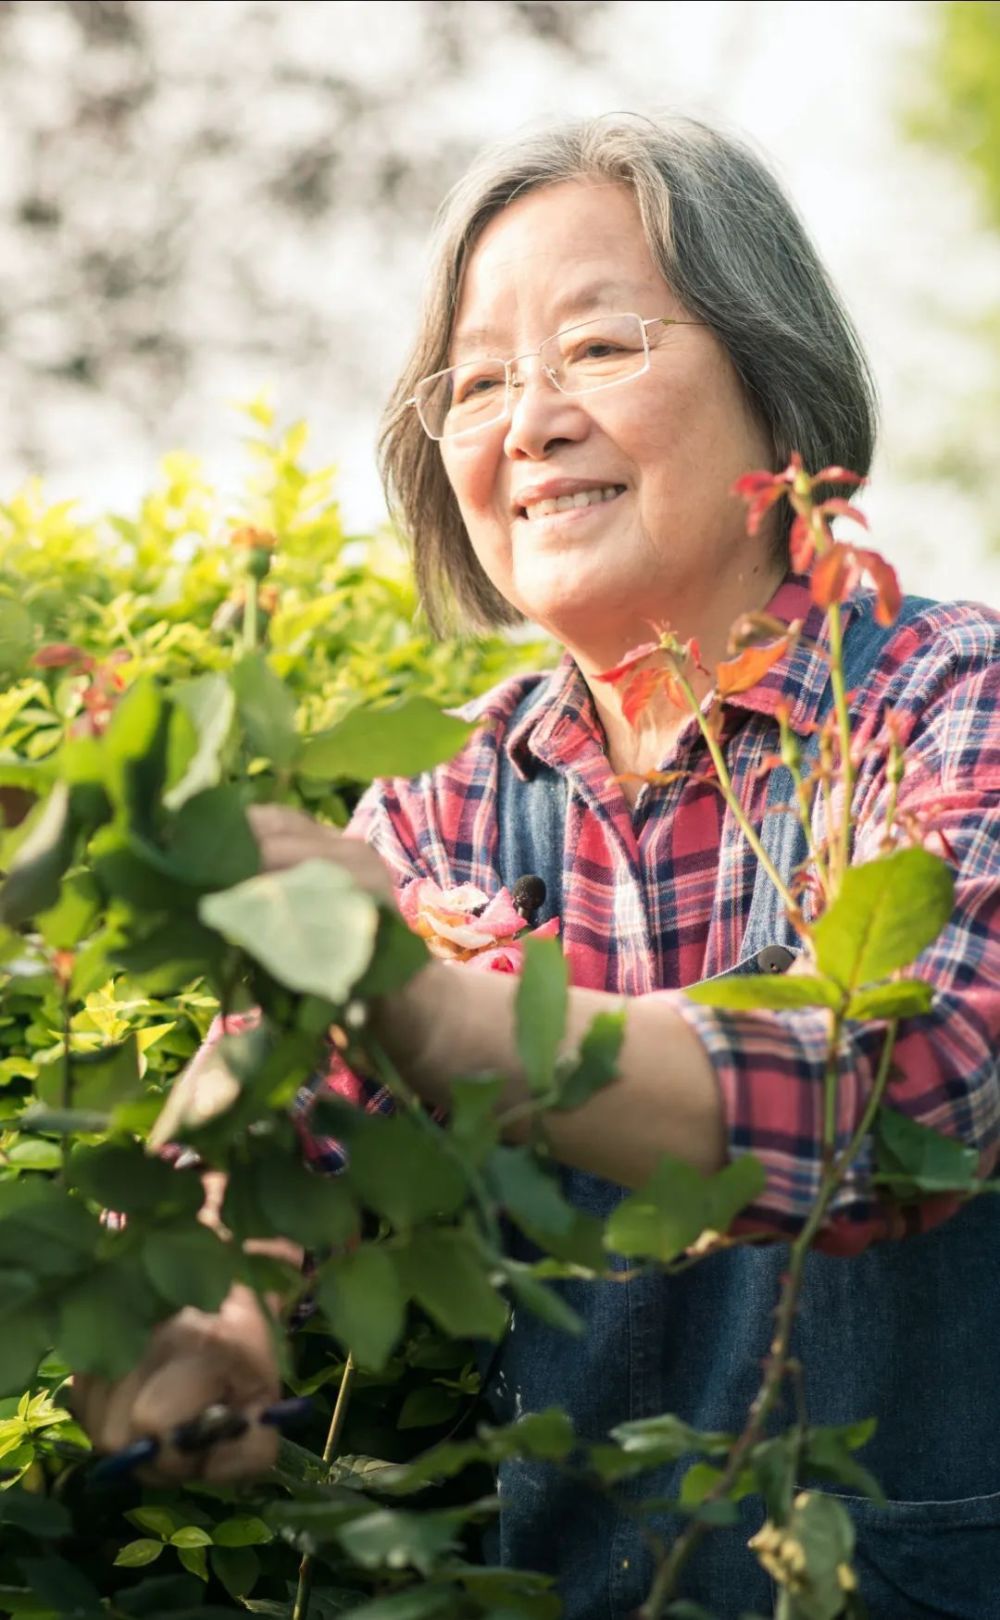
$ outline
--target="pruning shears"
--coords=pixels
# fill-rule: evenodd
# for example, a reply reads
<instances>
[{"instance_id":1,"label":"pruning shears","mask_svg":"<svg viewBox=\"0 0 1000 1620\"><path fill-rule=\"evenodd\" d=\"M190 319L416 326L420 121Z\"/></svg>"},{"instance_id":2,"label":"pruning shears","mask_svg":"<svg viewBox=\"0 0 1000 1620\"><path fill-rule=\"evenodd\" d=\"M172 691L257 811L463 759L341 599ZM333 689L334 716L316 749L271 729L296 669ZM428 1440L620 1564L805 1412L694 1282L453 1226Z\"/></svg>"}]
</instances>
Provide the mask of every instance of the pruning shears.
<instances>
[{"instance_id":1,"label":"pruning shears","mask_svg":"<svg viewBox=\"0 0 1000 1620\"><path fill-rule=\"evenodd\" d=\"M312 1409L313 1403L307 1396L282 1400L272 1404L253 1417L224 1403L211 1404L195 1417L178 1424L167 1438L170 1444L182 1453L193 1454L207 1450L218 1442L239 1439L256 1423L281 1429L292 1426L303 1419ZM127 1477L134 1469L155 1460L164 1442L154 1436L147 1436L100 1460L90 1470L89 1482L92 1486L109 1484Z\"/></svg>"}]
</instances>

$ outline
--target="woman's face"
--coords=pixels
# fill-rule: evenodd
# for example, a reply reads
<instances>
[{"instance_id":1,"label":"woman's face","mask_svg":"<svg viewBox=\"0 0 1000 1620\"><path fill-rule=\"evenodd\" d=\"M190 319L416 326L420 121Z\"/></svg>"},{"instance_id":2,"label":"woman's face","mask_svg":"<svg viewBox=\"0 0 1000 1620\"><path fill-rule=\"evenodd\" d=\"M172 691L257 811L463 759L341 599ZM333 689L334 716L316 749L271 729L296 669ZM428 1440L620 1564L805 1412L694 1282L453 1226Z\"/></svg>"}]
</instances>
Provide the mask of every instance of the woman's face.
<instances>
[{"instance_id":1,"label":"woman's face","mask_svg":"<svg viewBox=\"0 0 1000 1620\"><path fill-rule=\"evenodd\" d=\"M588 394L566 395L550 384L535 357L519 363L510 416L475 434L441 443L444 465L475 553L495 588L524 614L577 648L610 649L637 631L646 640L649 620L661 619L684 631L709 613L723 579L768 573L767 540L746 537L742 507L729 490L744 471L770 464L772 451L765 432L752 420L728 354L706 326L650 327L650 370L625 384ZM511 357L535 350L548 336L605 311L686 318L651 257L633 195L623 184L580 179L538 189L509 205L488 224L471 255L462 283L449 363L485 356ZM546 516L532 515L532 507L555 480L561 494L589 488L617 489L614 498Z\"/></svg>"}]
</instances>

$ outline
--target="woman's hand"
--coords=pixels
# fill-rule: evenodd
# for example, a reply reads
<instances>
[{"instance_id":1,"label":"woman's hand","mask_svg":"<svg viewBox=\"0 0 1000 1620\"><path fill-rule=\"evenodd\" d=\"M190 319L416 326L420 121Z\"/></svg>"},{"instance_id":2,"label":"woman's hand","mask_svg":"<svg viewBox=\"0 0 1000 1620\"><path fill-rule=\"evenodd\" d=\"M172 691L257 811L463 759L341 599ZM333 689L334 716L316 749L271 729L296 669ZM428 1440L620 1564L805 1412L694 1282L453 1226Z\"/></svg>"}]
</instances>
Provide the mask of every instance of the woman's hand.
<instances>
[{"instance_id":1,"label":"woman's hand","mask_svg":"<svg viewBox=\"0 0 1000 1620\"><path fill-rule=\"evenodd\" d=\"M253 1422L239 1439L217 1442L203 1452L180 1452L168 1439L180 1423L198 1417L208 1407L220 1402L252 1419L280 1397L280 1381L270 1325L253 1290L237 1283L215 1315L187 1307L152 1331L144 1358L130 1373L115 1383L91 1374L74 1374L70 1407L100 1453L119 1452L140 1439L153 1438L161 1443L155 1460L135 1472L147 1484L174 1483L196 1477L215 1483L261 1475L275 1463L279 1438L274 1428Z\"/></svg>"},{"instance_id":2,"label":"woman's hand","mask_svg":"<svg viewBox=\"0 0 1000 1620\"><path fill-rule=\"evenodd\" d=\"M248 808L247 817L260 851L262 870L266 872L284 870L311 859L328 860L344 869L360 887L381 903L394 901L394 892L391 878L385 863L372 847L358 838L347 837L338 829L319 823L303 812L286 806L260 805Z\"/></svg>"}]
</instances>

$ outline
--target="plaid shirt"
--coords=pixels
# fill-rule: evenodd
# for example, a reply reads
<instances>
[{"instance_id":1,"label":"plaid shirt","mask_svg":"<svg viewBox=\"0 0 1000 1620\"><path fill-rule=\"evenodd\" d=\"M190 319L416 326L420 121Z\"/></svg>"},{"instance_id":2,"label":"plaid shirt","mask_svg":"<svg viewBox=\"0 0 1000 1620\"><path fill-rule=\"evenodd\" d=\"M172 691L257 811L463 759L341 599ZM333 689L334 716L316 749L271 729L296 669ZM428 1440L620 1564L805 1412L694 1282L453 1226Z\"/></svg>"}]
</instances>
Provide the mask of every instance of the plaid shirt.
<instances>
[{"instance_id":1,"label":"plaid shirt","mask_svg":"<svg viewBox=\"0 0 1000 1620\"><path fill-rule=\"evenodd\" d=\"M568 655L551 674L514 677L459 712L485 723L453 761L417 778L377 780L360 802L349 831L370 841L386 861L399 888L423 876L445 887L471 882L490 894L497 890L497 760L502 747L520 774L532 754L566 775L568 791L561 935L573 983L627 996L657 994L695 1030L718 1077L731 1157L752 1151L767 1169L767 1189L740 1224L788 1235L802 1224L818 1191L828 1019L821 1009L731 1011L697 1006L680 988L731 968L738 959L754 883L755 858L718 792L704 781L710 761L695 719L685 723L661 769L688 772L665 786L645 787L631 809L613 778L587 685ZM860 761L854 798L857 862L877 858L887 803L885 710L892 708L908 750L898 806L945 835L928 843L955 866L956 902L951 922L910 970L935 985L933 1011L900 1023L887 1102L919 1122L976 1147L984 1173L993 1166L1000 1134L1000 887L996 879L1000 831L1000 615L973 604L935 604L892 637L851 709ZM722 741L735 790L752 821L760 824L768 788L762 762L777 749L776 705L789 703L793 730L806 735L829 675L814 646L823 639L823 614L811 603L807 579L789 574L768 606L772 615L805 620L801 643L751 690L726 700ZM955 1199L937 1197L905 1211L880 1203L870 1188L871 1148L857 1157L820 1244L832 1252L855 1252L873 1240L931 1226L955 1209ZM877 1065L885 1024L851 1024L839 1058L837 1149L844 1148L862 1115ZM392 1108L386 1093L342 1072L332 1083L370 1110ZM508 721L529 688L546 681L546 701L511 729ZM314 1138L308 1156L328 1169L343 1161L336 1144Z\"/></svg>"}]
</instances>

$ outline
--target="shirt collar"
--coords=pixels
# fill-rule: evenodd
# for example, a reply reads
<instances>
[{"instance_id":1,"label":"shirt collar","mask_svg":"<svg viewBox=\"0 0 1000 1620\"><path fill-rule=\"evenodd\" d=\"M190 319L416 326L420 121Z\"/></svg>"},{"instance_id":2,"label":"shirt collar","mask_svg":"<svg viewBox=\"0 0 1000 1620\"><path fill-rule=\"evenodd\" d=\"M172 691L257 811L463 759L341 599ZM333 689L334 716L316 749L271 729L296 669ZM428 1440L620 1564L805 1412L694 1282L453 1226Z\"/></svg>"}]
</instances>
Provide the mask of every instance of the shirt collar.
<instances>
[{"instance_id":1,"label":"shirt collar","mask_svg":"<svg viewBox=\"0 0 1000 1620\"><path fill-rule=\"evenodd\" d=\"M829 680L829 639L825 629L826 613L812 601L809 576L788 571L764 611L787 624L800 619L803 625L796 646L773 665L753 687L724 700L727 708L774 716L780 704L788 705L790 729L801 735L808 733ZM522 777L532 770L532 756L547 762L565 758L568 750L576 754L593 742L603 751L604 743L587 684L573 658L567 652L543 683L545 693L511 729L503 746ZM845 629L862 605L856 595L841 606L842 620Z\"/></svg>"}]
</instances>

